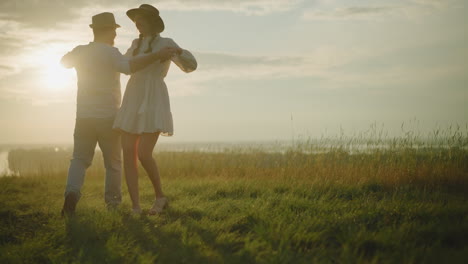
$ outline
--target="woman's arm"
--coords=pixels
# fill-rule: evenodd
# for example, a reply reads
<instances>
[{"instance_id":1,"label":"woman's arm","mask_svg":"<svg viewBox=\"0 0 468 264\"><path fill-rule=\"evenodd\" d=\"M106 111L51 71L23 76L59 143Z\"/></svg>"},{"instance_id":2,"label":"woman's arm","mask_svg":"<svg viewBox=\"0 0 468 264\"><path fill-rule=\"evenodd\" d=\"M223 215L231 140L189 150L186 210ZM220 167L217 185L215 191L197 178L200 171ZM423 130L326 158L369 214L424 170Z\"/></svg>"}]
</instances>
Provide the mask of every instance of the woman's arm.
<instances>
[{"instance_id":1,"label":"woman's arm","mask_svg":"<svg viewBox=\"0 0 468 264\"><path fill-rule=\"evenodd\" d=\"M198 65L196 60L194 56L187 50L181 48L171 39L169 39L169 46L173 47L176 49L176 53L171 59L181 70L187 73L189 73L195 70L197 70L196 69Z\"/></svg>"},{"instance_id":2,"label":"woman's arm","mask_svg":"<svg viewBox=\"0 0 468 264\"><path fill-rule=\"evenodd\" d=\"M146 67L150 64L158 60L163 61L167 60L174 56L175 55L177 51L175 48L171 47L165 47L160 50L159 51L154 53L150 53L149 55L142 56L138 56L134 57L129 61L131 74L132 73L136 72Z\"/></svg>"},{"instance_id":3,"label":"woman's arm","mask_svg":"<svg viewBox=\"0 0 468 264\"><path fill-rule=\"evenodd\" d=\"M172 47L165 47L157 52L151 53L146 55L142 55L133 57L127 57L123 55L115 48L113 48L113 56L112 54L114 68L117 71L128 75L143 69L154 62L158 60L164 61L169 59L176 53L176 49Z\"/></svg>"}]
</instances>

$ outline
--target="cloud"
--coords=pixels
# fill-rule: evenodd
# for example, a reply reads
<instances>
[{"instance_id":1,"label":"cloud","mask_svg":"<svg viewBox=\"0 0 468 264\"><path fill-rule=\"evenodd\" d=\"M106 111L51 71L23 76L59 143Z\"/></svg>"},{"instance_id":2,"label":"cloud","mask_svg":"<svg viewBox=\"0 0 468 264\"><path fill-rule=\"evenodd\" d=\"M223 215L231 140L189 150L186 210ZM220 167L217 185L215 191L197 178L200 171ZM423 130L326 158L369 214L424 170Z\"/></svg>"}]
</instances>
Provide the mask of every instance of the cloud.
<instances>
[{"instance_id":1,"label":"cloud","mask_svg":"<svg viewBox=\"0 0 468 264\"><path fill-rule=\"evenodd\" d=\"M425 6L429 6L433 7L438 8L445 6L451 2L453 3L455 1L451 0L414 0L410 1L417 5Z\"/></svg>"},{"instance_id":2,"label":"cloud","mask_svg":"<svg viewBox=\"0 0 468 264\"><path fill-rule=\"evenodd\" d=\"M242 56L234 54L218 53L194 53L200 65L194 73L187 75L172 68L167 80L172 96L187 96L207 94L212 92L223 93L236 93L235 87L241 83L245 84L252 83L252 88L255 89L255 83L259 82L294 81L298 80L302 83L310 83L310 87L314 87L322 90L343 90L353 89L379 92L384 87L404 92L408 90L423 89L429 85L444 80L459 80L466 79L466 62L455 54L466 54L466 48L455 50L447 49L444 54L434 56L440 48L438 43L422 46L418 45L404 48L361 49L348 47L344 48L328 46L324 46L313 50L305 56L283 56L279 57L259 56ZM422 49L426 52L415 52Z\"/></svg>"},{"instance_id":3,"label":"cloud","mask_svg":"<svg viewBox=\"0 0 468 264\"><path fill-rule=\"evenodd\" d=\"M202 64L202 69L207 70L217 69L225 67L244 67L247 65L282 65L299 63L305 59L298 57L276 57L254 56L248 56L231 54L223 53L196 53L198 59L199 57L203 65Z\"/></svg>"},{"instance_id":4,"label":"cloud","mask_svg":"<svg viewBox=\"0 0 468 264\"><path fill-rule=\"evenodd\" d=\"M392 14L399 7L391 6L351 6L353 7L338 8L331 10L308 10L304 12L302 18L306 20L348 20L352 19L355 20L368 19L372 19L379 18L380 16Z\"/></svg>"},{"instance_id":5,"label":"cloud","mask_svg":"<svg viewBox=\"0 0 468 264\"><path fill-rule=\"evenodd\" d=\"M83 9L99 9L112 11L115 9L126 9L139 6L142 2L137 0L129 1L102 0L98 1L84 0L67 1L55 0L41 1L33 0L2 0L0 3L0 21L14 21L26 27L35 28L47 28L60 26L63 22L72 21L79 18ZM223 11L234 12L249 15L263 15L291 10L299 5L304 0L238 0L234 1L226 0L164 0L158 2L156 6L162 10L187 11Z\"/></svg>"},{"instance_id":6,"label":"cloud","mask_svg":"<svg viewBox=\"0 0 468 264\"><path fill-rule=\"evenodd\" d=\"M18 51L19 48L21 48L22 40L14 37L6 36L1 36L0 34L0 55L7 55L12 53Z\"/></svg>"},{"instance_id":7,"label":"cloud","mask_svg":"<svg viewBox=\"0 0 468 264\"><path fill-rule=\"evenodd\" d=\"M395 8L393 7L350 7L343 9L343 15L360 15L365 14L363 15L370 14L376 14L385 13Z\"/></svg>"},{"instance_id":8,"label":"cloud","mask_svg":"<svg viewBox=\"0 0 468 264\"><path fill-rule=\"evenodd\" d=\"M382 20L391 17L411 17L423 15L426 15L450 6L455 6L460 0L404 0L402 1L374 1L369 5L349 5L345 6L337 1L323 1L315 7L305 10L302 15L302 19L307 20L322 20L326 21L341 20Z\"/></svg>"},{"instance_id":9,"label":"cloud","mask_svg":"<svg viewBox=\"0 0 468 264\"><path fill-rule=\"evenodd\" d=\"M192 74L186 75L178 71L172 70L167 80L172 96L187 96L200 94L213 87L228 84L238 80L258 80L266 78L271 79L275 79L280 78L292 73L296 73L302 71L297 68L304 64L304 59L295 57L280 57L274 58L259 56L242 56L233 54L219 53L195 53L199 66L197 70Z\"/></svg>"},{"instance_id":10,"label":"cloud","mask_svg":"<svg viewBox=\"0 0 468 264\"><path fill-rule=\"evenodd\" d=\"M175 0L177 1L169 0L160 2L161 9L176 10L191 10L214 11L227 11L245 14L248 15L265 15L273 13L289 11L299 6L299 4L304 0L238 0L234 1L226 0Z\"/></svg>"},{"instance_id":11,"label":"cloud","mask_svg":"<svg viewBox=\"0 0 468 264\"><path fill-rule=\"evenodd\" d=\"M335 68L349 63L357 57L363 56L362 51L354 50L340 50L334 47L320 47L302 57L294 56L268 57L270 56L246 56L222 53L194 53L197 59L199 64L197 71L189 75L174 71L169 74L168 83L174 96L184 96L200 94L220 84L229 86L229 84L238 81L272 81L286 79L308 78L327 79Z\"/></svg>"},{"instance_id":12,"label":"cloud","mask_svg":"<svg viewBox=\"0 0 468 264\"><path fill-rule=\"evenodd\" d=\"M14 73L17 71L17 67L12 66L18 64L12 62L20 53L22 49L22 41L18 39L11 37L0 36L0 55L2 59L0 63L0 79L6 76Z\"/></svg>"},{"instance_id":13,"label":"cloud","mask_svg":"<svg viewBox=\"0 0 468 264\"><path fill-rule=\"evenodd\" d=\"M0 1L0 19L5 21L14 21L24 26L36 28L48 27L56 25L61 22L74 18L76 16L76 12L80 6L80 1L61 1L57 0L39 1L35 1L31 0L27 1L5 0Z\"/></svg>"},{"instance_id":14,"label":"cloud","mask_svg":"<svg viewBox=\"0 0 468 264\"><path fill-rule=\"evenodd\" d=\"M1 77L2 76L11 74L15 72L15 68L14 68L10 66L4 65L0 65L0 79Z\"/></svg>"}]
</instances>

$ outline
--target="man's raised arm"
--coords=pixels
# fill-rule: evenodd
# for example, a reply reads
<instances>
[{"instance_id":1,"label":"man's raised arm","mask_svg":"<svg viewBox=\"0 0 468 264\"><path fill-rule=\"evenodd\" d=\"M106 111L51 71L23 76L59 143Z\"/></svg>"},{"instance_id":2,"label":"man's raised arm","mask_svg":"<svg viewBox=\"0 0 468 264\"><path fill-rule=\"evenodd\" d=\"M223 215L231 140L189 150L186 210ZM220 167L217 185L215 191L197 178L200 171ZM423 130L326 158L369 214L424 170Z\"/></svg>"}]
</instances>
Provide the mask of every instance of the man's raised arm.
<instances>
[{"instance_id":1,"label":"man's raised arm","mask_svg":"<svg viewBox=\"0 0 468 264\"><path fill-rule=\"evenodd\" d=\"M74 51L76 50L71 50L73 51L69 52L62 57L60 63L66 68L71 68L75 66L75 60Z\"/></svg>"}]
</instances>

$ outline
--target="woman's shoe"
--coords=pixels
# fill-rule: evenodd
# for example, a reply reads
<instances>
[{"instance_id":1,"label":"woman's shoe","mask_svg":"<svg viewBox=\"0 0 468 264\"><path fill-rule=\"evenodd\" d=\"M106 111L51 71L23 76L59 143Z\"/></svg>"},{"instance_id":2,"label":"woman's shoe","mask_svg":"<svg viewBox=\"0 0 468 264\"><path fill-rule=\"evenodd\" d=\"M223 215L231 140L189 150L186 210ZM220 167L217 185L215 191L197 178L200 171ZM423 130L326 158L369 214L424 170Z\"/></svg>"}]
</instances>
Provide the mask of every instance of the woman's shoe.
<instances>
[{"instance_id":1,"label":"woman's shoe","mask_svg":"<svg viewBox=\"0 0 468 264\"><path fill-rule=\"evenodd\" d=\"M162 212L164 208L168 206L168 199L165 197L161 197L163 198L157 198L154 202L152 206L148 212L148 214L153 215L158 214Z\"/></svg>"}]
</instances>

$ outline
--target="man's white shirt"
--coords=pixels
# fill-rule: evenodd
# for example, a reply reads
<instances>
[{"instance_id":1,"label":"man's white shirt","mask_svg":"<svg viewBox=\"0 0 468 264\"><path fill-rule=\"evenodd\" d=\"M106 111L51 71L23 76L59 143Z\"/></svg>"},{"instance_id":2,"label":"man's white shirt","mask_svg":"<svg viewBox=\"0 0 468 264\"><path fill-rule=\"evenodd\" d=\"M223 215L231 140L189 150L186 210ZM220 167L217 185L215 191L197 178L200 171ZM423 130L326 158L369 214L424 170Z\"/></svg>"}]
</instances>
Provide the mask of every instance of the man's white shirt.
<instances>
[{"instance_id":1,"label":"man's white shirt","mask_svg":"<svg viewBox=\"0 0 468 264\"><path fill-rule=\"evenodd\" d=\"M77 96L77 110L76 114L77 118L109 118L114 117L120 107L121 101L120 73L131 74L130 69L129 58L122 55L118 49L107 44L96 42L91 42L87 45L82 45L78 46L62 58L62 64L68 68L75 67L77 74L78 85Z\"/></svg>"}]
</instances>

